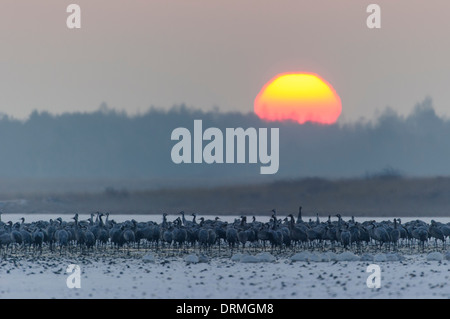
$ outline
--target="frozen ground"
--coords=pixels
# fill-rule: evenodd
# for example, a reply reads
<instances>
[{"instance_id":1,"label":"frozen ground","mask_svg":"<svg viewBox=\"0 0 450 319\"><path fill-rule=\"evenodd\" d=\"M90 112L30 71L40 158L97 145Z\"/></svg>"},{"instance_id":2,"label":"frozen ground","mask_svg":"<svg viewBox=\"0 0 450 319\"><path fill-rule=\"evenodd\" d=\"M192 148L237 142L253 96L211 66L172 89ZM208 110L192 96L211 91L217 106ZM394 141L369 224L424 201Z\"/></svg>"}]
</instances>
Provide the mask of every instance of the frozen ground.
<instances>
[{"instance_id":1,"label":"frozen ground","mask_svg":"<svg viewBox=\"0 0 450 319\"><path fill-rule=\"evenodd\" d=\"M278 299L293 298L450 298L450 260L428 261L426 254L409 255L405 250L402 261L391 261L385 262L363 261L291 262L292 252L279 256L273 262L255 263L244 263L223 257L215 257L206 263L188 264L184 261L185 256L174 257L156 256L154 262L146 263L142 258L144 252L137 252L128 257L125 253L98 255L61 257L57 254L45 255L39 257L23 256L0 257L0 298L135 298L196 299L211 298L226 299L249 298L274 298ZM67 276L66 269L69 264L78 264L81 268L81 289L69 289L66 284ZM381 289L371 289L367 287L366 281L370 273L366 272L367 266L376 262L381 268ZM153 220L160 222L163 217L156 215L110 215L118 222L133 218L139 221ZM25 215L27 221L56 219L57 215ZM2 220L18 221L21 216L2 214ZM222 220L232 221L236 216L222 216ZM448 218L435 218L440 222L449 222ZM256 217L261 221L267 221L269 217ZM63 220L70 220L71 215L63 216ZM431 218L419 218L429 223ZM88 215L82 215L79 219L86 219ZM178 216L168 216L172 220ZM364 221L364 218L357 218L358 221ZM411 219L403 218L404 223ZM385 217L381 219L393 219Z\"/></svg>"},{"instance_id":2,"label":"frozen ground","mask_svg":"<svg viewBox=\"0 0 450 319\"><path fill-rule=\"evenodd\" d=\"M370 273L366 272L367 265L375 262L352 261L306 262L292 262L288 256L281 257L272 262L258 263L244 263L226 258L215 258L206 263L188 264L184 261L184 257L156 257L154 262L145 263L141 257L145 253L137 253L131 257L121 256L94 256L70 258L66 257L49 257L27 258L9 257L0 261L0 298L171 298L194 299L212 298L225 299L248 298L275 298L279 299L292 298L450 298L450 260L428 261L425 255L404 255L403 261L381 262L376 263L381 267L381 289L369 289L365 283ZM66 284L66 267L70 264L78 264L81 268L81 288L69 289Z\"/></svg>"}]
</instances>

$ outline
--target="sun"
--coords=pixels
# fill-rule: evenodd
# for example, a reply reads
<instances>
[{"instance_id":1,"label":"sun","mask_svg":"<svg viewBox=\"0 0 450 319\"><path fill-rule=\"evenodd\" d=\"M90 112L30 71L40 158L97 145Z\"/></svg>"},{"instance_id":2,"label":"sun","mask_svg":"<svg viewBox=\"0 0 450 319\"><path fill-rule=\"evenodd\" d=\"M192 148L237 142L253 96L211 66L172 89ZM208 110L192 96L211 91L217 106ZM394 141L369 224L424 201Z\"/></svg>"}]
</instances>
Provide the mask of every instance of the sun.
<instances>
[{"instance_id":1,"label":"sun","mask_svg":"<svg viewBox=\"0 0 450 319\"><path fill-rule=\"evenodd\" d=\"M268 82L261 90L255 99L254 104L254 112L262 119L269 121L280 121L291 120L302 124L306 122L311 122L323 124L332 124L336 122L342 110L341 100L336 92L330 84L316 74L310 73L284 73L278 75Z\"/></svg>"}]
</instances>

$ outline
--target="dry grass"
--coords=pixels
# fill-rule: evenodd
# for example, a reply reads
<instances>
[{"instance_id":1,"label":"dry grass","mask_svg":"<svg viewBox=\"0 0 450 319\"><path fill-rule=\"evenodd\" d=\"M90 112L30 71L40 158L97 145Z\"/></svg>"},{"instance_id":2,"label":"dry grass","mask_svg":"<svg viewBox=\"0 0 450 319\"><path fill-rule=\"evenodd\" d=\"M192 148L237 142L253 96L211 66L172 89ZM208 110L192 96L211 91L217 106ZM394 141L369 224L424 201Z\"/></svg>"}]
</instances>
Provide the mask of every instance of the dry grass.
<instances>
[{"instance_id":1,"label":"dry grass","mask_svg":"<svg viewBox=\"0 0 450 319\"><path fill-rule=\"evenodd\" d=\"M27 204L12 202L3 203L2 211L6 213L86 213L98 211L107 211L112 213L159 214L163 212L176 213L183 210L187 213L195 212L203 214L252 214L267 215L275 207L281 214L297 211L299 205L303 206L305 215L340 213L344 215L371 216L450 216L450 177L435 177L431 178L386 178L330 180L315 178L260 184L206 188L176 189L137 191L132 192L107 190L103 192L28 195L22 193L19 198L27 199Z\"/></svg>"}]
</instances>

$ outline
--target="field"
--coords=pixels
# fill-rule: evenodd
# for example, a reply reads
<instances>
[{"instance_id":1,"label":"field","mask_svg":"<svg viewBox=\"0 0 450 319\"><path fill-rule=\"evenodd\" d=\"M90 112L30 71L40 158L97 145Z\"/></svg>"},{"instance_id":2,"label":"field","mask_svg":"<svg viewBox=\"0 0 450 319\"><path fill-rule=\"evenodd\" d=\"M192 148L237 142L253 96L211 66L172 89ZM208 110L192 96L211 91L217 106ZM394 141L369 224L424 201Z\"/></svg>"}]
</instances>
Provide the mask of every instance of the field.
<instances>
[{"instance_id":1,"label":"field","mask_svg":"<svg viewBox=\"0 0 450 319\"><path fill-rule=\"evenodd\" d=\"M2 284L0 288L0 298L170 298L195 299L216 298L220 299L255 298L269 299L308 298L450 298L450 261L427 261L425 255L405 255L403 261L378 263L381 270L381 288L368 288L366 282L370 273L366 272L368 266L371 262L356 261L326 262L292 262L288 257L280 257L269 263L247 263L235 262L228 258L216 258L206 263L187 264L182 257L157 257L153 263L146 263L141 259L143 253L132 256L84 257L44 257L23 259L9 258L1 260L0 276ZM66 284L68 276L66 269L69 264L77 264L81 267L80 288L69 289Z\"/></svg>"},{"instance_id":2,"label":"field","mask_svg":"<svg viewBox=\"0 0 450 319\"><path fill-rule=\"evenodd\" d=\"M44 184L34 181L0 182L0 210L5 213L34 214L51 213L59 214L70 213L88 213L98 211L106 211L116 214L147 214L176 213L183 210L189 213L195 212L206 215L250 214L269 215L272 208L276 208L280 215L296 211L301 204L305 215L313 216L317 213L322 216L339 213L348 216L435 216L450 217L450 177L418 178L388 177L330 180L315 178L273 182L263 182L234 185L199 187L195 181L189 189L184 183L183 187L166 186L159 190L160 182L144 181L131 183L126 181L48 181Z\"/></svg>"},{"instance_id":3,"label":"field","mask_svg":"<svg viewBox=\"0 0 450 319\"><path fill-rule=\"evenodd\" d=\"M380 248L372 244L363 246L360 252L355 246L351 249L354 253L345 250L342 246L334 247L327 242L325 246L287 248L271 250L270 246L264 252L260 244L236 248L231 252L224 243L220 251L216 244L213 249L200 251L198 246L179 249L174 246L156 249L144 243L140 249L123 247L119 250L109 246L82 252L71 245L70 249L64 248L61 254L58 248L52 253L46 244L42 253L32 248L9 251L0 256L0 298L160 298L195 299L216 298L220 299L255 298L271 299L304 298L450 298L450 252L440 244L436 248L433 240L429 240L424 251L416 244L410 247L404 240L396 253L393 246ZM379 265L381 273L381 288L369 288L366 281L369 275L366 268L371 264ZM69 289L66 282L70 274L66 272L68 266L73 264L80 266L80 288ZM110 215L119 224L133 218L140 222L151 218L159 222L160 216L130 215ZM41 220L57 219L57 215L28 214L24 218L31 223ZM433 219L446 224L450 218L430 217L420 219L428 223ZM4 214L4 220L19 221L20 214ZM237 216L222 216L224 221L232 222ZM257 216L258 221L267 222L269 217ZM412 222L415 218L402 218L405 223ZM168 215L168 221L174 220L178 215ZM68 222L72 216L66 215L62 219ZM368 218L356 218L360 223ZM86 220L87 215L80 215L80 219ZM392 218L374 218L379 221ZM214 216L203 216L210 220Z\"/></svg>"},{"instance_id":4,"label":"field","mask_svg":"<svg viewBox=\"0 0 450 319\"><path fill-rule=\"evenodd\" d=\"M215 298L223 299L254 298L450 298L450 264L448 252L439 248L445 257L441 261L427 260L428 253L435 251L431 241L426 251L404 249L400 252L401 260L376 262L381 268L381 288L369 289L366 284L368 265L375 261L330 260L325 262L302 261L292 262L293 251L275 254L272 262L245 263L232 259L230 253L219 255L200 263L187 263L185 259L188 253L155 254L149 263L142 260L147 251L133 251L129 256L124 252L113 254L60 254L26 255L14 254L0 258L0 298L188 298L192 299ZM83 181L50 183L41 188L39 183L0 184L2 220L16 222L23 216L30 222L62 215L64 220L69 220L76 211L86 220L88 213L97 211L110 212L112 217L120 222L128 219L161 221L163 211L169 213L169 220L174 220L180 210L210 219L219 214L225 220L242 215L256 215L258 220L268 220L271 209L276 208L280 217L297 211L302 204L305 219L314 218L317 212L323 222L328 215L339 213L348 218L353 214L360 221L379 218L390 220L399 216L405 222L419 216L428 223L432 218L447 223L450 216L450 178L403 178L402 177L328 180L314 178L266 183L184 188L167 187L160 189L148 181L139 185L132 185L119 181L103 181L87 184ZM78 264L81 268L81 289L69 289L66 284L68 264Z\"/></svg>"}]
</instances>

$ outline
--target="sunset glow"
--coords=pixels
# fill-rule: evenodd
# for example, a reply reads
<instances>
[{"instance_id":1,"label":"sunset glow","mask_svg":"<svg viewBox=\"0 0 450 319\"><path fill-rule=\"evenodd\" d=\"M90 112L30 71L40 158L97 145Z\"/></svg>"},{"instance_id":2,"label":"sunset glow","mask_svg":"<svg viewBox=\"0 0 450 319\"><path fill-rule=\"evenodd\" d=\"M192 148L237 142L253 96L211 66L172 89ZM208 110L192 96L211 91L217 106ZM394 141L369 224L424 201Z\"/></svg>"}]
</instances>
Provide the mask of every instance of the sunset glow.
<instances>
[{"instance_id":1,"label":"sunset glow","mask_svg":"<svg viewBox=\"0 0 450 319\"><path fill-rule=\"evenodd\" d=\"M332 124L336 122L342 110L341 100L331 85L317 75L310 73L287 73L278 75L266 84L261 90L257 96L254 103L254 112L262 119L270 121L277 121L292 120L302 124L306 122L312 122L324 124Z\"/></svg>"}]
</instances>

